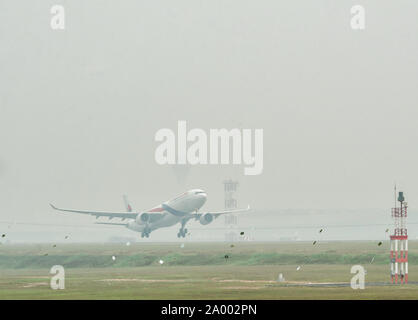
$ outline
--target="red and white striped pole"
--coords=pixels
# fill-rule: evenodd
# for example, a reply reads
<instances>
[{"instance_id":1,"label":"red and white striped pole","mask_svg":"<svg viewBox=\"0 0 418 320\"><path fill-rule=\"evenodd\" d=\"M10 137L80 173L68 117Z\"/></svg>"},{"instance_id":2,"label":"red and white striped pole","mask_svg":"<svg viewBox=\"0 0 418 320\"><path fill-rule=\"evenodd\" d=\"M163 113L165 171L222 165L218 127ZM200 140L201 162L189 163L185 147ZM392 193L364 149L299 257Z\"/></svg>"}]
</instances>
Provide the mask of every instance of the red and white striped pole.
<instances>
[{"instance_id":1,"label":"red and white striped pole","mask_svg":"<svg viewBox=\"0 0 418 320\"><path fill-rule=\"evenodd\" d=\"M407 205L404 200L403 192L399 192L398 200L401 204L399 209L395 206L392 210L392 216L394 219L394 233L390 237L390 248L391 270L391 282L397 284L399 279L399 282L403 284L408 282L408 240L406 224L407 210Z\"/></svg>"}]
</instances>

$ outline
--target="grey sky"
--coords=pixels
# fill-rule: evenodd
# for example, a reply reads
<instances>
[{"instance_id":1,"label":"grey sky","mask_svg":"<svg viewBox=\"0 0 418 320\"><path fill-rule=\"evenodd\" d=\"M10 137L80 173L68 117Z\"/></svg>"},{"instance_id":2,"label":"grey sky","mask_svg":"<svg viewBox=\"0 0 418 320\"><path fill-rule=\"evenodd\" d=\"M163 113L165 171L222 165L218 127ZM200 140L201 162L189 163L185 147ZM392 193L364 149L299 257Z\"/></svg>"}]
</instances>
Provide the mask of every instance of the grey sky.
<instances>
[{"instance_id":1,"label":"grey sky","mask_svg":"<svg viewBox=\"0 0 418 320\"><path fill-rule=\"evenodd\" d=\"M223 208L223 180L229 177L240 180L239 203L242 207L249 203L257 209L309 208L313 209L390 208L393 203L393 182L398 181L412 207L417 207L418 199L417 99L418 61L418 3L414 1L228 1L108 1L98 0L44 1L0 0L0 220L35 221L49 223L90 223L92 219L78 216L64 217L51 211L49 201L67 207L108 210L122 210L123 206L121 195L127 192L137 210L147 209L189 188L198 187L207 190L209 198L205 209ZM182 180L172 167L158 166L154 160L154 133L162 127L176 130L177 120L187 120L189 128L264 128L264 170L261 176L243 176L243 167L223 166L194 166ZM366 30L353 32L350 27L350 7L355 4L364 4L366 11ZM66 10L66 31L53 31L50 27L50 9L53 4L63 4ZM286 222L278 216L271 224L279 226ZM369 223L375 218L364 216Z\"/></svg>"}]
</instances>

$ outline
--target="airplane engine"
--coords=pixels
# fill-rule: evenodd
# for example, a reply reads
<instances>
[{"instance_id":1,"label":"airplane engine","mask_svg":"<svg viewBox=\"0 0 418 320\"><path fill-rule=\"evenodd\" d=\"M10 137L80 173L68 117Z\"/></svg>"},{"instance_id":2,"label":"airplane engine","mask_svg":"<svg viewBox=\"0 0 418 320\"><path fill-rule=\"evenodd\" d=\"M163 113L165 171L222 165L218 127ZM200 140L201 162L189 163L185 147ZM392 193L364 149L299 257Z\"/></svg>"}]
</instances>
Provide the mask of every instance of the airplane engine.
<instances>
[{"instance_id":1,"label":"airplane engine","mask_svg":"<svg viewBox=\"0 0 418 320\"><path fill-rule=\"evenodd\" d=\"M139 224L148 222L150 219L150 215L147 213L141 213L143 214L139 214L136 218L136 222Z\"/></svg>"},{"instance_id":2,"label":"airplane engine","mask_svg":"<svg viewBox=\"0 0 418 320\"><path fill-rule=\"evenodd\" d=\"M206 225L212 222L213 220L213 215L209 213L205 213L207 214L203 214L200 218L200 220L199 220L202 225Z\"/></svg>"}]
</instances>

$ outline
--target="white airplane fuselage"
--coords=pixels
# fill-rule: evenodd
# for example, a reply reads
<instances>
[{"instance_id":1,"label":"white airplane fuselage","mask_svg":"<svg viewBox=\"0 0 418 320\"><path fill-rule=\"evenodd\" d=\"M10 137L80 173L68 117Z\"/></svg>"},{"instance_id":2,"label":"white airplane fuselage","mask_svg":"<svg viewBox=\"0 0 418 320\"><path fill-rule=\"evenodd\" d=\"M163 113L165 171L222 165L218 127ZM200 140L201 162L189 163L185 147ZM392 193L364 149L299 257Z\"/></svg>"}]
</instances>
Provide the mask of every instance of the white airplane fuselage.
<instances>
[{"instance_id":1,"label":"white airplane fuselage","mask_svg":"<svg viewBox=\"0 0 418 320\"><path fill-rule=\"evenodd\" d=\"M149 232L160 228L169 227L181 222L186 219L190 218L190 215L198 211L205 203L207 198L207 193L200 189L194 189L186 192L177 197L166 202L143 213L139 213L136 219L128 223L127 228L134 231L140 232L149 231ZM149 219L148 221L141 220L141 215L148 215ZM153 219L152 214L159 214L159 219Z\"/></svg>"}]
</instances>

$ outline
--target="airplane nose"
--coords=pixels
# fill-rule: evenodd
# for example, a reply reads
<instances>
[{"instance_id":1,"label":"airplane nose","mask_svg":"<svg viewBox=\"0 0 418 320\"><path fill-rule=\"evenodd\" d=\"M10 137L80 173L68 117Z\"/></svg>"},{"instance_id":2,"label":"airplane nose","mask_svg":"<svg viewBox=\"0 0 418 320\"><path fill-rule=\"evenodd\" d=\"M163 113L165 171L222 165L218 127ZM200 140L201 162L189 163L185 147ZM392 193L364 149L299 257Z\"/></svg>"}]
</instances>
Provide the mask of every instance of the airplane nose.
<instances>
[{"instance_id":1,"label":"airplane nose","mask_svg":"<svg viewBox=\"0 0 418 320\"><path fill-rule=\"evenodd\" d=\"M203 204L205 202L207 198L207 194L206 193L202 193L198 195L200 196L199 197Z\"/></svg>"}]
</instances>

